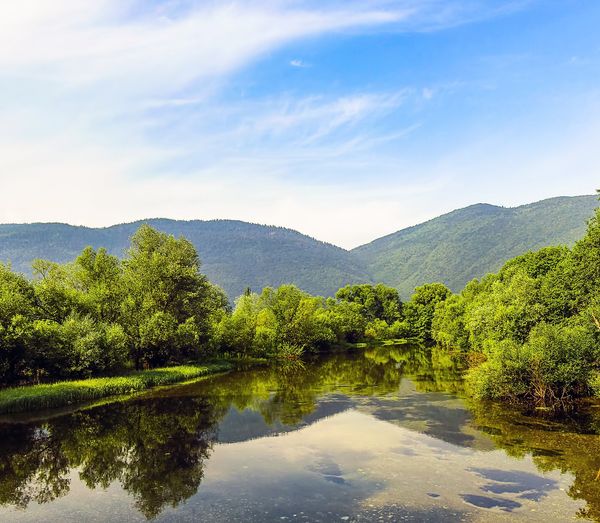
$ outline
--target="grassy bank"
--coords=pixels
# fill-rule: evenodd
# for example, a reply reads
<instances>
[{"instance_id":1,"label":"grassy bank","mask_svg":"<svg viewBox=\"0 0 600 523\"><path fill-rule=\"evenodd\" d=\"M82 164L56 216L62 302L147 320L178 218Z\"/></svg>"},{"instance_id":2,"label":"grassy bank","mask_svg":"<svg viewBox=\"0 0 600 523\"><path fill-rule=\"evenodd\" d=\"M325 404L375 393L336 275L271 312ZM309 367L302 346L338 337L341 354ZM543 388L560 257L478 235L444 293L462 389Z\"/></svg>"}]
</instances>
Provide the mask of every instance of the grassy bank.
<instances>
[{"instance_id":1,"label":"grassy bank","mask_svg":"<svg viewBox=\"0 0 600 523\"><path fill-rule=\"evenodd\" d=\"M182 382L208 375L230 370L234 367L228 361L199 365L190 365L161 368L136 372L123 376L89 379L11 388L0 390L0 414L26 412L67 406L76 403L94 400L116 395L130 394L154 387Z\"/></svg>"}]
</instances>

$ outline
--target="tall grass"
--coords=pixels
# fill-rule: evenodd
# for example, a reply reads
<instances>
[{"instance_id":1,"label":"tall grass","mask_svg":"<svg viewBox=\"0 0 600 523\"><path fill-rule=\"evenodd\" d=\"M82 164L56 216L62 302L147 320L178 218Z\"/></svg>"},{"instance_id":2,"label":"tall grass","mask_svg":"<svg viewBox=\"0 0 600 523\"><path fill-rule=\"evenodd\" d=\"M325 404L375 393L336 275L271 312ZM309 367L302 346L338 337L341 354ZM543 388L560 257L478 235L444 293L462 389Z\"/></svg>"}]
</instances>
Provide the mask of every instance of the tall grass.
<instances>
[{"instance_id":1,"label":"tall grass","mask_svg":"<svg viewBox=\"0 0 600 523\"><path fill-rule=\"evenodd\" d=\"M88 401L116 395L132 394L152 387L171 384L190 380L207 375L232 369L232 364L227 362L219 362L198 366L191 365L161 368L135 372L125 376L87 379L83 380L58 382L51 384L17 387L0 390L0 414L25 412L67 406L75 403Z\"/></svg>"}]
</instances>

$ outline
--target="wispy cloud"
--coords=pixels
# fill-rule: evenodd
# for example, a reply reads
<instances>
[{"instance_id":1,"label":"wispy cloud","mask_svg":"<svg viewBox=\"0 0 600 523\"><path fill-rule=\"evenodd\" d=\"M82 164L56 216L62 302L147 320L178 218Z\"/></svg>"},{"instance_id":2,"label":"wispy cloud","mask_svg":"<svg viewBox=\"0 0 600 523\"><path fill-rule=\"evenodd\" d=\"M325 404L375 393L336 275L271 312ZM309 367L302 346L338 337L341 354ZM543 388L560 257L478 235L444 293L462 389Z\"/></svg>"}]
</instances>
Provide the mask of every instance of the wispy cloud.
<instances>
[{"instance_id":1,"label":"wispy cloud","mask_svg":"<svg viewBox=\"0 0 600 523\"><path fill-rule=\"evenodd\" d=\"M305 68L309 67L309 64L300 59L294 59L289 62L292 67L301 68Z\"/></svg>"},{"instance_id":2,"label":"wispy cloud","mask_svg":"<svg viewBox=\"0 0 600 523\"><path fill-rule=\"evenodd\" d=\"M159 215L186 218L228 217L287 225L347 247L431 215L420 212L426 202L435 209L433 196L449 186L461 161L450 159L418 172L401 145L422 130L421 108L447 95L448 91L435 85L380 87L368 79L320 92L316 81L300 93L275 89L247 94L235 79L278 52L291 53L277 62L289 77L305 78L321 68L316 66L294 75L290 68L308 68L303 50L291 49L299 42L366 32L434 31L503 14L526 5L524 1L484 0L280 0L251 1L139 0L21 0L0 6L0 121L0 184L3 194L0 221L58 220L95 225Z\"/></svg>"},{"instance_id":3,"label":"wispy cloud","mask_svg":"<svg viewBox=\"0 0 600 523\"><path fill-rule=\"evenodd\" d=\"M187 9L181 9L180 3L166 2L150 9L144 1L101 0L88 8L74 0L25 0L3 6L0 21L0 66L4 76L34 76L52 82L58 82L65 88L80 88L111 85L110 94L144 96L176 91L198 79L224 75L244 66L262 54L293 40L349 28L375 26L397 22L408 16L402 9L360 9L337 6L328 9L310 10L297 3L287 7L278 2L267 2L261 5L250 2L219 3L211 2L204 4L189 1Z\"/></svg>"},{"instance_id":4,"label":"wispy cloud","mask_svg":"<svg viewBox=\"0 0 600 523\"><path fill-rule=\"evenodd\" d=\"M322 139L326 139L341 131L347 131L357 124L366 120L376 121L399 108L408 95L408 89L393 93L359 93L330 99L320 96L315 96L296 99L285 98L252 103L241 107L239 118L241 124L235 131L238 136L253 140L266 137L279 137L287 133L289 143L300 145L312 145Z\"/></svg>"}]
</instances>

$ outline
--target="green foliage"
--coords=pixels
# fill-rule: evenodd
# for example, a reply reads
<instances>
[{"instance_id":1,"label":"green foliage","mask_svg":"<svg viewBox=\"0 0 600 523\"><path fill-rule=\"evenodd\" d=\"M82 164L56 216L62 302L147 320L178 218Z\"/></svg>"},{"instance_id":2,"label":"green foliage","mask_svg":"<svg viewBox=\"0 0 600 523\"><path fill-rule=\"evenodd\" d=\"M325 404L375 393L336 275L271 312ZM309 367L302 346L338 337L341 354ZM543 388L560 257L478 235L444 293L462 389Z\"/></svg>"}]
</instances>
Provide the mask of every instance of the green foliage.
<instances>
[{"instance_id":1,"label":"green foliage","mask_svg":"<svg viewBox=\"0 0 600 523\"><path fill-rule=\"evenodd\" d=\"M507 339L488 345L488 360L471 370L468 376L468 382L474 397L523 403L533 406L561 410L570 409L573 405L573 400L590 394L595 375L594 370L599 354L597 341L588 329L580 326L570 327L541 323L532 330L526 342L522 345L512 340Z\"/></svg>"},{"instance_id":2,"label":"green foliage","mask_svg":"<svg viewBox=\"0 0 600 523\"><path fill-rule=\"evenodd\" d=\"M391 340L399 338L402 332L401 329L402 325L399 321L395 321L392 325L388 324L385 320L379 319L375 319L368 323L365 329L365 337L375 340Z\"/></svg>"},{"instance_id":3,"label":"green foliage","mask_svg":"<svg viewBox=\"0 0 600 523\"><path fill-rule=\"evenodd\" d=\"M121 325L95 322L89 317L81 317L74 315L62 323L45 320L34 321L29 348L30 356L29 360L30 370L38 379L46 374L54 378L85 377L116 372L126 367L129 356L126 337Z\"/></svg>"},{"instance_id":4,"label":"green foliage","mask_svg":"<svg viewBox=\"0 0 600 523\"><path fill-rule=\"evenodd\" d=\"M402 310L402 303L396 289L381 284L373 285L362 284L364 285L349 285L338 290L335 297L340 301L359 304L361 307L361 314L369 321L377 320L382 320L390 324L400 319Z\"/></svg>"},{"instance_id":5,"label":"green foliage","mask_svg":"<svg viewBox=\"0 0 600 523\"><path fill-rule=\"evenodd\" d=\"M397 290L382 284L372 285L349 285L339 290L336 294L337 304L332 304L333 309L338 308L340 313L344 312L344 317L348 324L345 336L348 341L356 341L362 337L359 333L371 339L385 340L399 337L400 321L403 316L403 306ZM362 317L362 321L355 318L351 319L351 314Z\"/></svg>"},{"instance_id":6,"label":"green foliage","mask_svg":"<svg viewBox=\"0 0 600 523\"><path fill-rule=\"evenodd\" d=\"M327 346L336 340L336 332L330 322L332 318L325 306L325 299L314 297L292 285L284 285L277 289L265 288L260 295L252 293L242 295L236 302L236 306L231 315L223 318L219 330L221 342L224 350L246 355L259 356L275 356L280 353L282 347L290 347L314 349Z\"/></svg>"},{"instance_id":7,"label":"green foliage","mask_svg":"<svg viewBox=\"0 0 600 523\"><path fill-rule=\"evenodd\" d=\"M573 245L585 232L585 223L592 216L597 205L596 196L586 196L553 198L514 208L506 208L484 204L478 204L454 211L426 222L383 237L351 251L366 265L375 281L381 281L398 289L402 298L408 298L415 287L431 281L442 281L457 293L471 280L499 270L505 261L531 250L536 250L549 245Z\"/></svg>"},{"instance_id":8,"label":"green foliage","mask_svg":"<svg viewBox=\"0 0 600 523\"><path fill-rule=\"evenodd\" d=\"M471 282L460 295L451 297L437 307L432 327L433 338L443 347L468 352L473 367L469 374L470 389L476 397L522 403L532 406L560 410L571 409L578 398L598 393L600 362L600 310L600 209L589 223L587 234L570 250L563 247L547 248L525 254L507 262L499 272Z\"/></svg>"},{"instance_id":9,"label":"green foliage","mask_svg":"<svg viewBox=\"0 0 600 523\"><path fill-rule=\"evenodd\" d=\"M223 362L196 366L180 366L135 372L125 376L104 378L96 378L77 381L68 381L49 384L4 389L0 391L0 414L32 411L65 406L79 402L94 400L116 395L130 394L150 388L194 379L206 375L231 370L231 364Z\"/></svg>"},{"instance_id":10,"label":"green foliage","mask_svg":"<svg viewBox=\"0 0 600 523\"><path fill-rule=\"evenodd\" d=\"M415 338L422 343L430 343L433 341L431 336L432 324L436 307L443 302L451 295L451 291L444 285L440 283L431 283L416 288L411 300L405 304L404 311L404 325L401 330L409 337Z\"/></svg>"},{"instance_id":11,"label":"green foliage","mask_svg":"<svg viewBox=\"0 0 600 523\"><path fill-rule=\"evenodd\" d=\"M228 310L227 299L222 291L210 283L201 273L198 255L190 242L161 233L146 226L140 228L132 238L132 246L123 262L101 249L97 251L88 247L72 262L64 265L42 260L34 261L35 278L32 283L0 264L0 381L7 384L30 381L52 380L113 374L133 364L139 368L196 360L202 356L215 351L215 327Z\"/></svg>"},{"instance_id":12,"label":"green foliage","mask_svg":"<svg viewBox=\"0 0 600 523\"><path fill-rule=\"evenodd\" d=\"M136 367L147 365L153 366L180 361L185 358L195 357L202 342L208 342L213 318L226 304L226 298L215 289L200 272L200 261L194 246L186 239L173 237L157 231L148 226L142 226L132 238L132 246L123 264L123 281L125 296L122 305L122 323L130 345Z\"/></svg>"},{"instance_id":13,"label":"green foliage","mask_svg":"<svg viewBox=\"0 0 600 523\"><path fill-rule=\"evenodd\" d=\"M463 295L452 295L436 306L431 328L432 338L442 347L446 349L457 349L464 352L468 350L470 346L469 341L469 333L466 328L465 323L465 316L466 300Z\"/></svg>"},{"instance_id":14,"label":"green foliage","mask_svg":"<svg viewBox=\"0 0 600 523\"><path fill-rule=\"evenodd\" d=\"M367 323L367 320L362 313L362 307L359 303L355 303L344 301L338 301L330 297L326 303L326 309L324 313L326 317L325 321L334 334L337 343L349 342L354 343L358 342L364 337Z\"/></svg>"}]
</instances>

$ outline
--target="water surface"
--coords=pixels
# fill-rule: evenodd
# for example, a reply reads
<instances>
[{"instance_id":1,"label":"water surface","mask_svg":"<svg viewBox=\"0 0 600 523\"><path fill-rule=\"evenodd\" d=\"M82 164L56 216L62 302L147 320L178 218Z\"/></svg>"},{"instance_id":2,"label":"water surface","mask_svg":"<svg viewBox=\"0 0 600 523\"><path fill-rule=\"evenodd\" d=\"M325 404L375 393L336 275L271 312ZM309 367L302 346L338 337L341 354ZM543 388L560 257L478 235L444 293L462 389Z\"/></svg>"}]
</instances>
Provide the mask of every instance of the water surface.
<instances>
[{"instance_id":1,"label":"water surface","mask_svg":"<svg viewBox=\"0 0 600 523\"><path fill-rule=\"evenodd\" d=\"M600 521L600 419L592 412L561 423L529 418L499 407L472 403L461 397L460 369L439 353L399 345L324 356L308 361L304 368L282 367L247 370L154 392L132 399L65 413L48 413L29 420L25 417L3 418L0 423L0 520L5 521L265 521Z\"/></svg>"}]
</instances>

